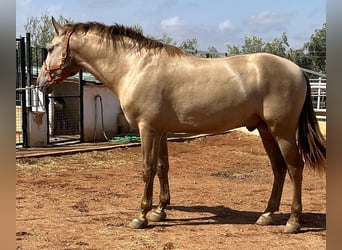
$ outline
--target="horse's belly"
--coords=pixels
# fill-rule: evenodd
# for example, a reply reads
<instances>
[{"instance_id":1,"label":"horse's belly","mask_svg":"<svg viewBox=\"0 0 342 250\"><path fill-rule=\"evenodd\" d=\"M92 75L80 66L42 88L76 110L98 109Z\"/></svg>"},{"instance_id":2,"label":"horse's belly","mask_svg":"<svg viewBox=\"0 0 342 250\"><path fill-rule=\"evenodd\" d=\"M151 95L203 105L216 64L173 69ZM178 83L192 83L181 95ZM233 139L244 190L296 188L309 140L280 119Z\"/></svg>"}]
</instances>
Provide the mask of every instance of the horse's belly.
<instances>
[{"instance_id":1,"label":"horse's belly","mask_svg":"<svg viewBox=\"0 0 342 250\"><path fill-rule=\"evenodd\" d=\"M172 132L204 133L210 133L226 131L232 129L239 127L246 126L253 126L259 121L259 117L251 110L245 110L239 109L228 109L216 111L205 109L200 110L196 110L196 112L192 112L179 114L175 117L171 117L167 123L168 130Z\"/></svg>"}]
</instances>

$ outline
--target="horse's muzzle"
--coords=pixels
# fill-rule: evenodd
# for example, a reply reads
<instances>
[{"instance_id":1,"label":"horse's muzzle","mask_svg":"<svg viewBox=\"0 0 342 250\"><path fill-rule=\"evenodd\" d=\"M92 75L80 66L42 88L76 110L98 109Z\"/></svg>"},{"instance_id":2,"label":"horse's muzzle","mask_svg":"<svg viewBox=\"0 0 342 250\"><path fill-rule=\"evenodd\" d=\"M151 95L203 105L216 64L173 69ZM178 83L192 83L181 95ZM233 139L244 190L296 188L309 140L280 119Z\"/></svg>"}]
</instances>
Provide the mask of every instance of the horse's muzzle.
<instances>
[{"instance_id":1,"label":"horse's muzzle","mask_svg":"<svg viewBox=\"0 0 342 250\"><path fill-rule=\"evenodd\" d=\"M49 82L48 79L47 74L46 76L46 71L44 67L42 67L36 81L36 85L40 91L46 94L48 94L52 92L52 88L53 82Z\"/></svg>"}]
</instances>

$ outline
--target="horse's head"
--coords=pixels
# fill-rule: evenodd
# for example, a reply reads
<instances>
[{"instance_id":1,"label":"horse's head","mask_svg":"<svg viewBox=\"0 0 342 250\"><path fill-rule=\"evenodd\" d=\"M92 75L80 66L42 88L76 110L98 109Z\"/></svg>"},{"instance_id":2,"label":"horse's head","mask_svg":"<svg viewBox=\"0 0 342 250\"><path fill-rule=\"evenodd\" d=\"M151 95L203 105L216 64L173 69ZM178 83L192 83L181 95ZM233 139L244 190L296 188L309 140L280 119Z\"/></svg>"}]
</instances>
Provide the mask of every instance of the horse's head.
<instances>
[{"instance_id":1,"label":"horse's head","mask_svg":"<svg viewBox=\"0 0 342 250\"><path fill-rule=\"evenodd\" d=\"M55 30L55 35L51 42L47 45L48 52L47 57L40 71L39 75L37 79L37 84L42 92L48 93L52 91L52 87L58 83L66 78L75 74L79 71L80 67L76 64L69 46L70 38L74 30L72 28L65 26L61 26L52 16L52 23Z\"/></svg>"}]
</instances>

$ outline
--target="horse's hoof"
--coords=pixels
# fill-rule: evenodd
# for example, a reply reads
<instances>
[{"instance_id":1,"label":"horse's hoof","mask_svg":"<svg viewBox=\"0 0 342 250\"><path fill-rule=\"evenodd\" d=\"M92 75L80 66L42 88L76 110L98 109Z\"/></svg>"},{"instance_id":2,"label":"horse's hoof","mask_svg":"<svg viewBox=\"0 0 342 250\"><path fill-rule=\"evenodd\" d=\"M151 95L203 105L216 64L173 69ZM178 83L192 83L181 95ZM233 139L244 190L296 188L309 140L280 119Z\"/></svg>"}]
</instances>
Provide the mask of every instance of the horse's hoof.
<instances>
[{"instance_id":1,"label":"horse's hoof","mask_svg":"<svg viewBox=\"0 0 342 250\"><path fill-rule=\"evenodd\" d=\"M299 223L290 223L288 221L285 227L284 233L290 234L290 233L294 234L300 232L301 226Z\"/></svg>"},{"instance_id":2,"label":"horse's hoof","mask_svg":"<svg viewBox=\"0 0 342 250\"><path fill-rule=\"evenodd\" d=\"M148 223L146 219L142 220L137 218L135 218L129 225L130 228L135 229L141 229L146 228Z\"/></svg>"},{"instance_id":3,"label":"horse's hoof","mask_svg":"<svg viewBox=\"0 0 342 250\"><path fill-rule=\"evenodd\" d=\"M257 225L263 225L261 226L270 225L272 222L272 218L271 214L267 213L263 214L262 214L256 222Z\"/></svg>"},{"instance_id":4,"label":"horse's hoof","mask_svg":"<svg viewBox=\"0 0 342 250\"><path fill-rule=\"evenodd\" d=\"M149 215L149 220L153 221L154 222L158 222L163 221L165 220L167 215L166 214L164 211L151 211Z\"/></svg>"}]
</instances>

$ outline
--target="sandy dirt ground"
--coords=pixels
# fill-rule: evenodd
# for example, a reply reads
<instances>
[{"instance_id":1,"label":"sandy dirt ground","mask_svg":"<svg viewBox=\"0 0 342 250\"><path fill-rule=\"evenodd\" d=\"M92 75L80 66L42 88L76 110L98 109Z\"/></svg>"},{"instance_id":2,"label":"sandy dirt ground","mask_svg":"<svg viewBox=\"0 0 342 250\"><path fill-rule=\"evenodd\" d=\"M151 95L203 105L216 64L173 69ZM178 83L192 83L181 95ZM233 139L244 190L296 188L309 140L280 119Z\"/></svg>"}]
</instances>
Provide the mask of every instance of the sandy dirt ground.
<instances>
[{"instance_id":1,"label":"sandy dirt ground","mask_svg":"<svg viewBox=\"0 0 342 250\"><path fill-rule=\"evenodd\" d=\"M132 230L126 226L138 214L143 190L141 149L135 147L51 157L18 159L16 171L17 175L16 198L16 230L17 250L52 249L194 249L326 249L326 176L305 168L303 186L303 214L301 218L302 230L299 234L290 235L281 233L289 216L292 197L292 184L287 175L280 210L274 217L274 223L270 226L258 226L254 223L266 206L272 185L273 177L270 164L258 136L237 131L222 135L210 136L189 141L169 143L171 203L167 211L167 221L157 223L151 222L146 230ZM156 178L155 185L154 204L158 203L159 184Z\"/></svg>"}]
</instances>

